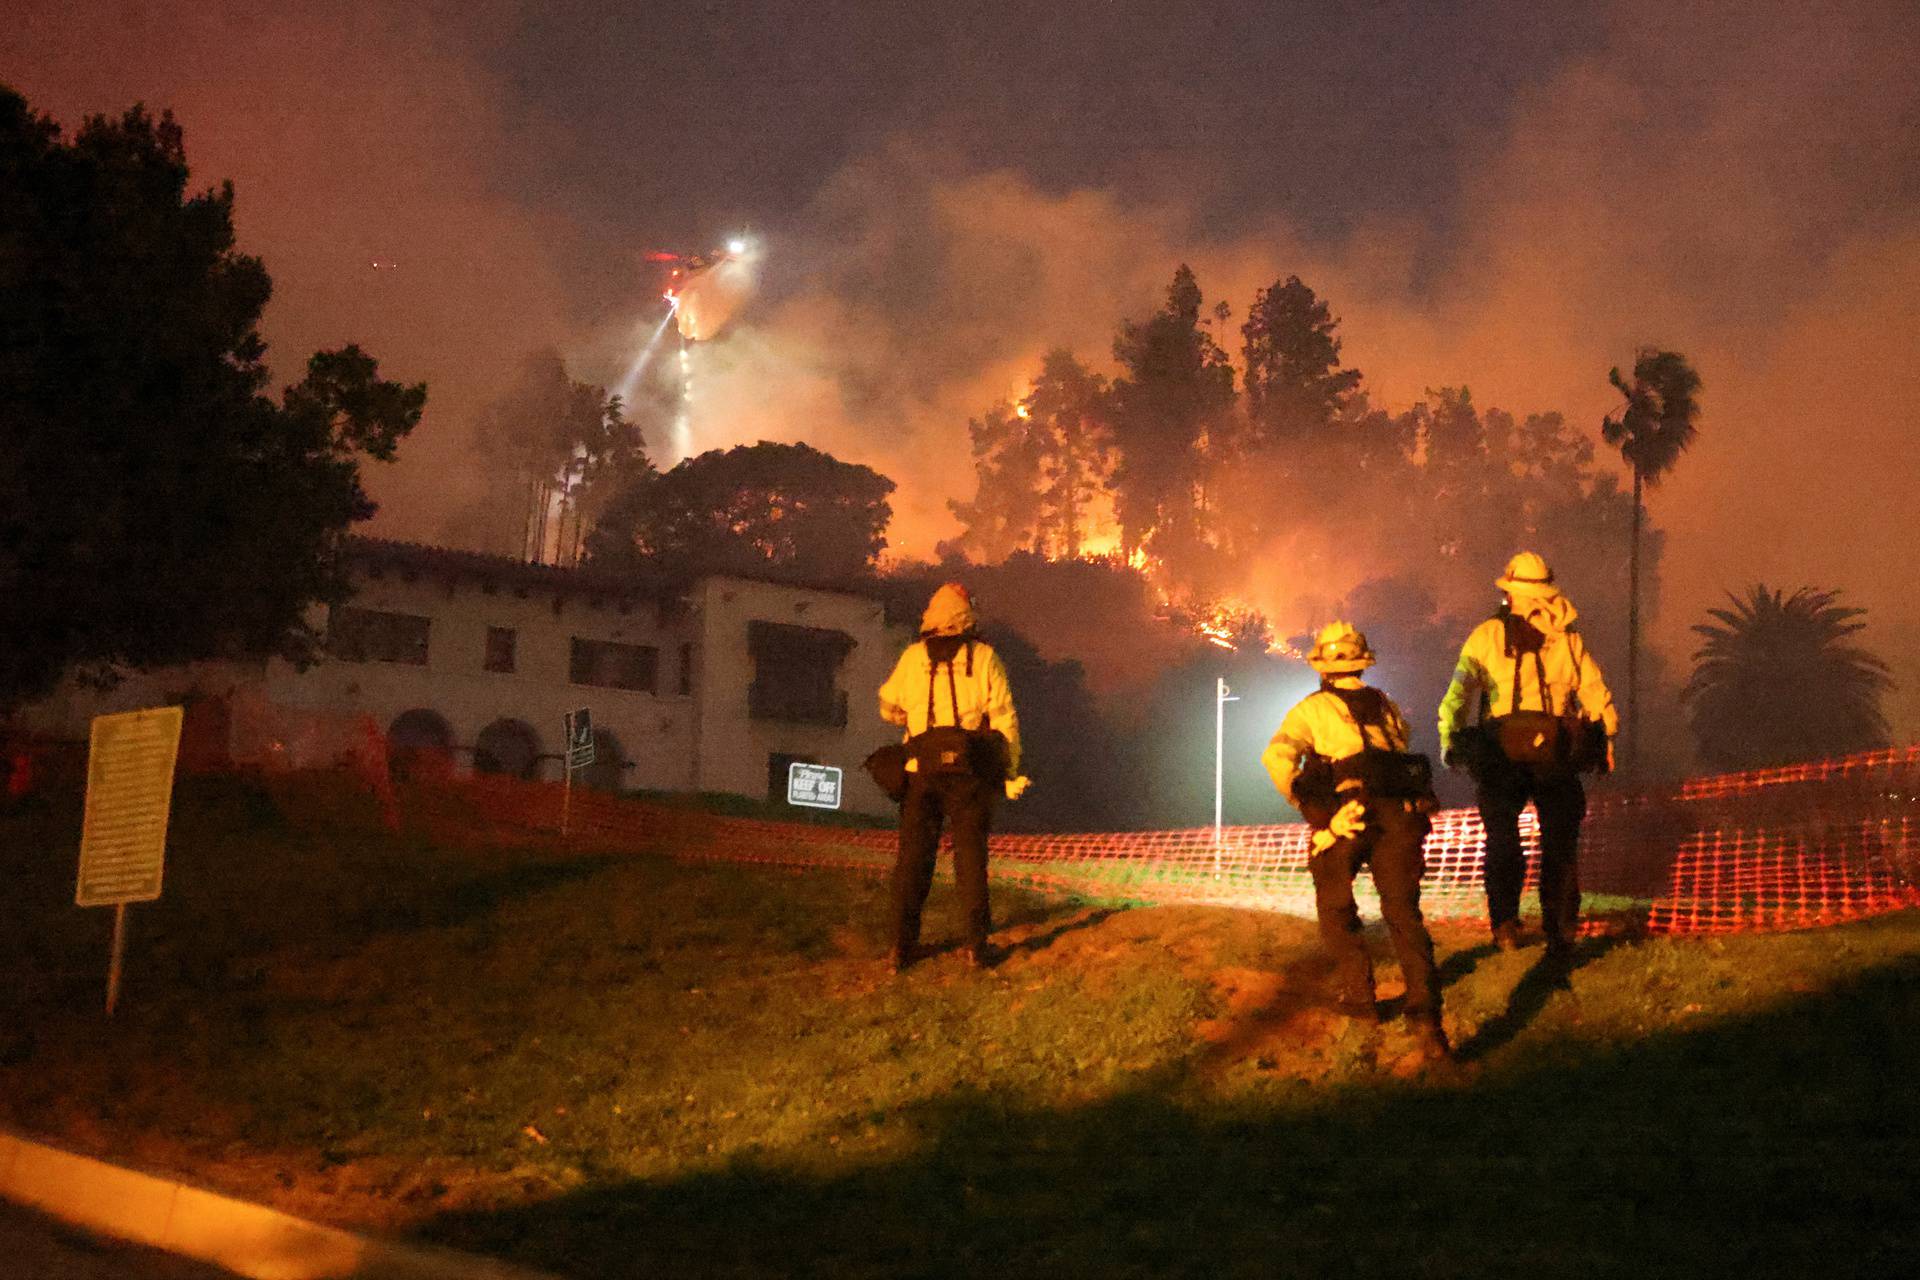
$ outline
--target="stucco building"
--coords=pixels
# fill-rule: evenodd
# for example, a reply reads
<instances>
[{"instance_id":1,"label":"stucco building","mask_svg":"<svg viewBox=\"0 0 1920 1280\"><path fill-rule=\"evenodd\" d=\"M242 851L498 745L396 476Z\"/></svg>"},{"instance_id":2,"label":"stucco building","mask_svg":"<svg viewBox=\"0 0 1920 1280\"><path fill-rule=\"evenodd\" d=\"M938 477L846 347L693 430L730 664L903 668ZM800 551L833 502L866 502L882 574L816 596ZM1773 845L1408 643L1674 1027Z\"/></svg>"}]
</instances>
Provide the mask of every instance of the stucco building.
<instances>
[{"instance_id":1,"label":"stucco building","mask_svg":"<svg viewBox=\"0 0 1920 1280\"><path fill-rule=\"evenodd\" d=\"M910 636L888 625L880 601L860 594L737 577L710 577L679 590L649 589L622 577L409 543L356 538L349 544L355 593L350 603L324 612L327 658L303 672L280 660L142 673L106 694L72 686L16 716L17 725L44 733L83 737L91 714L181 700L202 705L191 750L218 752L239 734L246 707L265 707L291 725L300 719L369 721L386 733L393 768L507 773L550 780L561 777L564 714L582 706L591 710L598 758L575 782L620 789L729 792L756 797L783 795L787 765L800 759L845 769L845 808L878 814L891 808L858 765L892 731L874 715L874 694Z\"/></svg>"}]
</instances>

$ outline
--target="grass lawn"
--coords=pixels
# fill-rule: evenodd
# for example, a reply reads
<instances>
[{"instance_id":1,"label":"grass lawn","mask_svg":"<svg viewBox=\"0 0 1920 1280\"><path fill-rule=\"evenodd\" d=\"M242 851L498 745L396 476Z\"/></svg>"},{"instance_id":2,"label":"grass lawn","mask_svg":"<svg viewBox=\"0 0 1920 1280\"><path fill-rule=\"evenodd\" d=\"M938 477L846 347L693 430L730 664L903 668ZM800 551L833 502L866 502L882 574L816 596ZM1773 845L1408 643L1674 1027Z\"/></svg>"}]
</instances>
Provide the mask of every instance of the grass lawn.
<instances>
[{"instance_id":1,"label":"grass lawn","mask_svg":"<svg viewBox=\"0 0 1920 1280\"><path fill-rule=\"evenodd\" d=\"M124 1005L112 1024L99 1015L111 913L71 907L77 814L44 809L0 821L0 1121L119 1160L156 1165L314 1217L417 1235L582 1277L662 1275L1910 1275L1920 1239L1910 1220L1920 1125L1920 919L1911 913L1822 932L1710 940L1592 939L1568 990L1544 978L1537 948L1497 955L1474 933L1439 930L1458 1070L1418 1075L1399 1027L1365 1032L1323 1007L1310 922L1216 907L1121 909L997 892L1008 959L982 975L941 954L896 980L882 972L886 881L864 873L680 864L656 851L577 858L534 849L466 849L293 829L260 796L202 784L182 789L163 902L135 908ZM940 887L928 912L930 942L952 937L954 904Z\"/></svg>"}]
</instances>

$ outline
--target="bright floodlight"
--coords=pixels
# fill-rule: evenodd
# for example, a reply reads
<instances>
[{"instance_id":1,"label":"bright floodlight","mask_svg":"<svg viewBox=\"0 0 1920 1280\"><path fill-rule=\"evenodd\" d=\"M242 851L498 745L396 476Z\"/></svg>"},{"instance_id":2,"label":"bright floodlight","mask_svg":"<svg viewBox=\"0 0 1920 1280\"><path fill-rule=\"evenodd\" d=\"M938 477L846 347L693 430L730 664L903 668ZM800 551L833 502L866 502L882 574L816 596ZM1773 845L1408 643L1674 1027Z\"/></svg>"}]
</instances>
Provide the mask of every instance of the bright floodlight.
<instances>
[{"instance_id":1,"label":"bright floodlight","mask_svg":"<svg viewBox=\"0 0 1920 1280\"><path fill-rule=\"evenodd\" d=\"M744 238L736 237L727 241L727 248L729 253L736 256L744 254L747 249L747 242Z\"/></svg>"}]
</instances>

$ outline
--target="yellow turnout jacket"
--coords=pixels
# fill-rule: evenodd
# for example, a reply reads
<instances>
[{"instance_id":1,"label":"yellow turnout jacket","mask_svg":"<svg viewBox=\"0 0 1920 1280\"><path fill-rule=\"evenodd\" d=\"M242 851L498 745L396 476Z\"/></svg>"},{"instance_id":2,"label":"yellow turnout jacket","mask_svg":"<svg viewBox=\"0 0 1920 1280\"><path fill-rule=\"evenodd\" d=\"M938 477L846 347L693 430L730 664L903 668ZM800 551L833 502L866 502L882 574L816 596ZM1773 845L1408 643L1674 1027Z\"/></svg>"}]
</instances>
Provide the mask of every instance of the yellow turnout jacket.
<instances>
[{"instance_id":1,"label":"yellow turnout jacket","mask_svg":"<svg viewBox=\"0 0 1920 1280\"><path fill-rule=\"evenodd\" d=\"M1021 754L1018 720L1004 664L992 647L981 640L963 642L953 659L951 690L946 663L935 667L922 640L904 650L891 675L879 690L879 715L884 721L902 726L908 739L935 725L958 724L969 731L998 730L1008 743L1008 778L1018 777ZM931 691L932 719L927 718ZM971 670L968 661L968 645L971 649ZM959 715L955 720L955 700Z\"/></svg>"},{"instance_id":2,"label":"yellow turnout jacket","mask_svg":"<svg viewBox=\"0 0 1920 1280\"><path fill-rule=\"evenodd\" d=\"M1538 668L1531 652L1521 656L1515 685L1515 657L1506 651L1506 623L1498 615L1483 622L1471 632L1460 653L1453 678L1439 709L1439 734L1444 754L1485 696L1487 716L1502 716L1517 710L1544 710L1564 715L1580 715L1603 724L1610 739L1619 731L1619 718L1604 677L1574 625L1578 615L1570 601L1560 594L1546 597L1516 597L1512 609L1544 634ZM1540 673L1544 672L1545 690L1541 688Z\"/></svg>"},{"instance_id":3,"label":"yellow turnout jacket","mask_svg":"<svg viewBox=\"0 0 1920 1280\"><path fill-rule=\"evenodd\" d=\"M1293 786L1303 757L1310 751L1332 762L1358 754L1364 747L1405 752L1410 737L1403 714L1391 698L1381 693L1382 723L1367 723L1364 737L1342 698L1324 689L1314 692L1292 708L1262 754L1262 761L1278 791L1294 804ZM1359 676L1336 677L1336 686L1351 689L1363 686Z\"/></svg>"}]
</instances>

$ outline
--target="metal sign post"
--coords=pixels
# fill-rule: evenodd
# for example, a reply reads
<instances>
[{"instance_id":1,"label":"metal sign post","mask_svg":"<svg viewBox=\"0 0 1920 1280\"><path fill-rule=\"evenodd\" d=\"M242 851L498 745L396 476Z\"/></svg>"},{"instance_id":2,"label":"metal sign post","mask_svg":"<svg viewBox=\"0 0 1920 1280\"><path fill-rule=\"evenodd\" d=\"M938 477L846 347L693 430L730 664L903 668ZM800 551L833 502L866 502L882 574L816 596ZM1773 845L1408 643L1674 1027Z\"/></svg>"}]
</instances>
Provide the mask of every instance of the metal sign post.
<instances>
[{"instance_id":1,"label":"metal sign post","mask_svg":"<svg viewBox=\"0 0 1920 1280\"><path fill-rule=\"evenodd\" d=\"M1223 769L1224 747L1224 710L1226 703L1241 700L1236 696L1231 695L1229 687L1223 677L1216 677L1216 723L1214 797L1214 838L1213 842L1214 872L1216 879L1220 876L1220 849L1223 833Z\"/></svg>"},{"instance_id":2,"label":"metal sign post","mask_svg":"<svg viewBox=\"0 0 1920 1280\"><path fill-rule=\"evenodd\" d=\"M571 797L573 776L576 769L589 767L595 763L596 757L590 710L586 707L564 714L564 728L566 747L564 754L563 807L561 830L563 838L570 834Z\"/></svg>"},{"instance_id":3,"label":"metal sign post","mask_svg":"<svg viewBox=\"0 0 1920 1280\"><path fill-rule=\"evenodd\" d=\"M804 807L830 809L840 809L842 790L843 770L839 767L797 761L790 763L787 796L788 804Z\"/></svg>"},{"instance_id":4,"label":"metal sign post","mask_svg":"<svg viewBox=\"0 0 1920 1280\"><path fill-rule=\"evenodd\" d=\"M87 785L75 896L76 906L115 906L114 934L110 954L105 1008L110 1017L116 1009L124 966L128 903L157 900L161 893L167 830L184 710L177 706L94 717L91 725Z\"/></svg>"}]
</instances>

